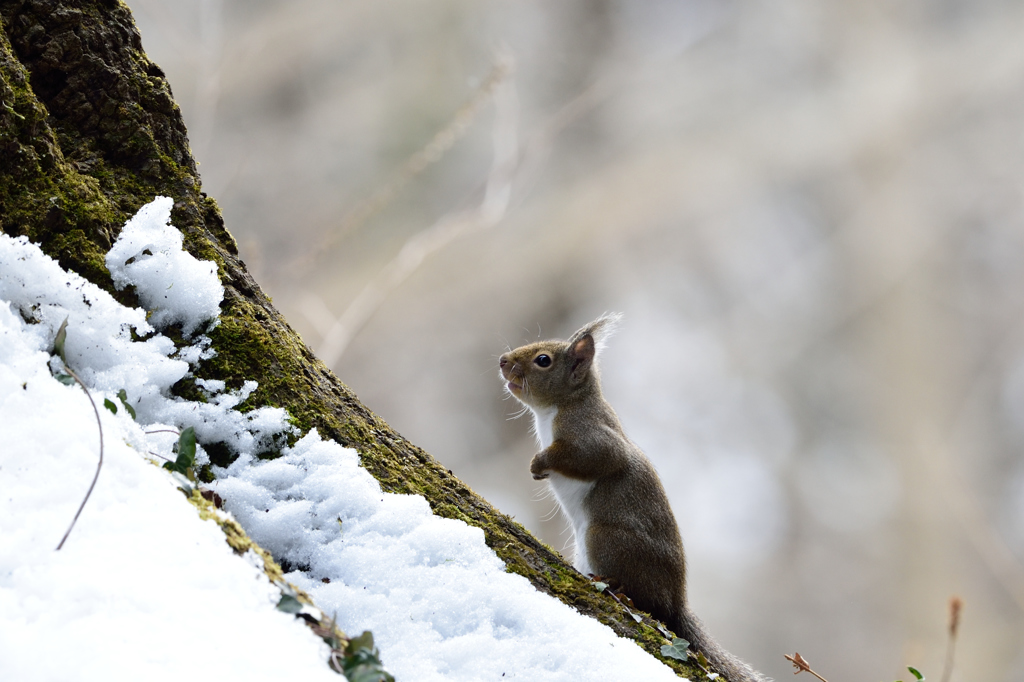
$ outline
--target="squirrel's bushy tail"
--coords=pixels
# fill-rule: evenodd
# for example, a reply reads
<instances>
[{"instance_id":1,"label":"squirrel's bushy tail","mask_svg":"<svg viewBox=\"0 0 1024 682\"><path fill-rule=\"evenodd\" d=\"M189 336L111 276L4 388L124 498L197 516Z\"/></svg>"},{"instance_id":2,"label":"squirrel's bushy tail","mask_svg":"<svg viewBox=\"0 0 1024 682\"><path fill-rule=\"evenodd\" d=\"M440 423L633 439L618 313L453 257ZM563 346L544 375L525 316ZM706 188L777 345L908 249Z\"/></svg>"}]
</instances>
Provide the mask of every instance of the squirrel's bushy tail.
<instances>
[{"instance_id":1,"label":"squirrel's bushy tail","mask_svg":"<svg viewBox=\"0 0 1024 682\"><path fill-rule=\"evenodd\" d=\"M721 647L707 632L702 623L688 608L684 607L673 625L673 629L677 636L689 642L691 651L702 652L714 668L713 672L717 672L730 682L770 682L770 679L762 675L750 666Z\"/></svg>"}]
</instances>

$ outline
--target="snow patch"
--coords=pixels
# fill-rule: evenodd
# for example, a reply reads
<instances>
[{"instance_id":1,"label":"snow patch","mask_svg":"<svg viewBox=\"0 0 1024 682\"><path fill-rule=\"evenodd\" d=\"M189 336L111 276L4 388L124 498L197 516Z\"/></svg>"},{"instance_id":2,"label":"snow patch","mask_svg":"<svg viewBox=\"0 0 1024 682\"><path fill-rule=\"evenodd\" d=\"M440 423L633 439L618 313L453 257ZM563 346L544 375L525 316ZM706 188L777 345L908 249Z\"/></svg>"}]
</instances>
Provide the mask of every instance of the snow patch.
<instances>
[{"instance_id":1,"label":"snow patch","mask_svg":"<svg viewBox=\"0 0 1024 682\"><path fill-rule=\"evenodd\" d=\"M357 452L323 440L313 429L279 459L261 462L242 457L226 470L220 470L213 486L225 500L227 507L255 541L294 569L286 578L309 593L324 612L334 615L345 632L372 629L386 667L399 679L423 681L497 679L568 681L599 679L677 680L674 674L631 641L619 638L609 629L535 589L524 577L506 572L506 566L485 543L482 529L433 515L424 497L384 493L376 480L358 464Z\"/></svg>"},{"instance_id":2,"label":"snow patch","mask_svg":"<svg viewBox=\"0 0 1024 682\"><path fill-rule=\"evenodd\" d=\"M61 552L55 551L96 470L99 447L97 420L82 388L58 383L49 369L51 339L42 324L27 324L7 301L0 301L0 472L0 680L188 679L198 671L212 679L282 679L339 680L325 665L326 649L299 621L274 609L279 593L260 570L234 556L218 526L202 520L182 496L172 478L139 453L153 452L169 458L174 435L150 435L121 408L116 415L101 406L103 397L118 398L93 387L104 432L104 464L96 488ZM3 281L12 273L10 260L0 257ZM84 330L69 323L69 342ZM0 252L12 243L0 234Z\"/></svg>"},{"instance_id":3,"label":"snow patch","mask_svg":"<svg viewBox=\"0 0 1024 682\"><path fill-rule=\"evenodd\" d=\"M169 223L174 200L166 197L158 197L129 220L106 257L106 265L118 290L133 285L140 301L146 309L152 312L151 323L159 329L174 324L181 324L184 336L189 337L203 323L217 317L224 291L217 276L216 265L209 261L200 261L182 249L182 234Z\"/></svg>"}]
</instances>

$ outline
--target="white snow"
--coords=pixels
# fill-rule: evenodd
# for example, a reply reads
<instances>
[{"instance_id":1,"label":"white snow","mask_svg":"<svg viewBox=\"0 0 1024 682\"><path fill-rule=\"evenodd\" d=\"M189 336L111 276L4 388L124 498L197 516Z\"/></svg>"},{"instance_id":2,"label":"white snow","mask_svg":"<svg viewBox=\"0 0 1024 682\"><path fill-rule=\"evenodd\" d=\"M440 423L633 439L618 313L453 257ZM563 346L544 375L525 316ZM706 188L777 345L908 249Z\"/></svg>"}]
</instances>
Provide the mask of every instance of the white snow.
<instances>
[{"instance_id":1,"label":"white snow","mask_svg":"<svg viewBox=\"0 0 1024 682\"><path fill-rule=\"evenodd\" d=\"M252 563L235 557L216 524L201 520L168 474L140 454L152 450L169 458L173 434L150 436L121 408L116 416L102 406L104 396L118 402L115 394L93 385L103 425L105 462L95 490L61 552L54 551L92 480L98 458L98 430L94 413L81 387L59 384L48 367L52 335L47 324L27 324L7 301L0 301L0 522L0 679L7 681L140 679L153 680L183 679L200 671L212 679L339 679L325 666L326 650L303 624L273 608L281 594ZM88 320L81 295L78 303L45 305L45 317L68 317L69 361L89 377L126 376L127 367L116 361L115 352L85 343L110 320ZM36 278L49 270L41 256L18 262L16 254L26 247L0 234L0 282L7 286L17 274ZM112 337L108 347L131 347L131 363L146 357L152 364L134 366L140 373L163 379L176 364L153 350L162 345ZM70 290L85 294L100 317L111 302L66 274L50 284L54 301ZM85 358L94 356L101 368L87 366ZM122 318L132 319L132 311L121 310Z\"/></svg>"},{"instance_id":2,"label":"white snow","mask_svg":"<svg viewBox=\"0 0 1024 682\"><path fill-rule=\"evenodd\" d=\"M251 381L232 392L222 382L195 380L209 401L191 402L170 396L170 386L189 375L191 364L211 354L207 337L194 338L190 347L179 349L157 329L178 323L188 336L215 322L222 292L213 267L182 252L180 235L168 223L172 200L157 198L132 219L106 259L119 287L132 285L150 311L125 308L100 289L63 269L24 239L0 235L0 539L0 680L179 679L186 674L215 679L343 679L327 669L327 647L295 618L274 608L280 593L248 559L234 555L216 524L201 520L154 455L172 458L173 430L194 426L199 443L224 443L240 457L213 485L254 540L298 569L288 575L350 634L372 629L385 667L400 680L479 680L677 679L667 667L603 626L531 587L524 578L510 573L484 542L482 530L432 515L423 497L382 493L376 480L358 465L358 455L311 431L274 461L255 458L292 430L282 409L261 408L242 414L235 409L258 387ZM93 477L99 451L96 419L82 388L59 383L51 374L64 368L53 354L53 336L67 317L66 357L96 399L103 424L105 461L97 486L62 551L54 551ZM103 407L104 398L119 406L121 389L138 414L134 421L121 406L115 414Z\"/></svg>"},{"instance_id":3,"label":"white snow","mask_svg":"<svg viewBox=\"0 0 1024 682\"><path fill-rule=\"evenodd\" d=\"M504 563L485 545L482 529L433 515L424 497L382 493L378 482L358 464L356 452L320 438L314 429L279 459L257 463L240 457L213 486L225 498L227 507L256 541L276 556L305 569L285 576L310 594L321 609L337 616L339 627L349 632L372 629L387 668L401 680L497 680L679 679L631 641L617 638L609 629L533 588L524 577L506 572Z\"/></svg>"},{"instance_id":4,"label":"white snow","mask_svg":"<svg viewBox=\"0 0 1024 682\"><path fill-rule=\"evenodd\" d=\"M152 323L157 327L180 322L185 336L190 336L201 323L217 316L224 290L217 277L215 263L198 260L182 249L182 234L170 224L170 216L174 201L166 197L159 197L144 207L126 223L122 232L106 257L106 264L117 289L134 284L140 301L146 309L152 312Z\"/></svg>"}]
</instances>

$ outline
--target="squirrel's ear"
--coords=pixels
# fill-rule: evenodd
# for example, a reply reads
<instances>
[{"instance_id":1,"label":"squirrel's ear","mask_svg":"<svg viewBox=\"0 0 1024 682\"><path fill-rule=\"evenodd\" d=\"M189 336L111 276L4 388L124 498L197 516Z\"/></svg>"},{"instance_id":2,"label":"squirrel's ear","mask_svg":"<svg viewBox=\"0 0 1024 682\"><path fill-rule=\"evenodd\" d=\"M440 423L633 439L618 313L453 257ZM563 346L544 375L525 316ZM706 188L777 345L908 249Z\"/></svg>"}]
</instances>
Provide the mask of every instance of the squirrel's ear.
<instances>
[{"instance_id":1,"label":"squirrel's ear","mask_svg":"<svg viewBox=\"0 0 1024 682\"><path fill-rule=\"evenodd\" d=\"M574 347L577 341L581 340L587 336L592 337L592 342L594 349L594 354L599 354L606 344L608 338L613 334L622 318L622 313L605 313L604 315L586 325L576 332L569 340L570 347Z\"/></svg>"},{"instance_id":2,"label":"squirrel's ear","mask_svg":"<svg viewBox=\"0 0 1024 682\"><path fill-rule=\"evenodd\" d=\"M596 353L595 341L592 335L586 334L580 338L574 337L570 343L567 355L570 366L570 379L572 383L579 383L586 375L593 363Z\"/></svg>"}]
</instances>

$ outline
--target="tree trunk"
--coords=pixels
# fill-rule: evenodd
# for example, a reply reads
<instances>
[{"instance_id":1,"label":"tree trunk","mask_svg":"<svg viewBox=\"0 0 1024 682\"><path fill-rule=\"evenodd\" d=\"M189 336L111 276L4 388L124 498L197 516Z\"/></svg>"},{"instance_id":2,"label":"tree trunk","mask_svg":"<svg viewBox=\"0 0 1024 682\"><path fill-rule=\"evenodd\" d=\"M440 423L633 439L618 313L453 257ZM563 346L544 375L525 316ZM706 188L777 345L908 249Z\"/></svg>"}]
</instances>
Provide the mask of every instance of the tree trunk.
<instances>
[{"instance_id":1,"label":"tree trunk","mask_svg":"<svg viewBox=\"0 0 1024 682\"><path fill-rule=\"evenodd\" d=\"M697 670L659 654L664 640L649 617L637 624L616 602L598 592L557 554L473 492L424 451L403 438L364 405L301 341L248 273L214 199L203 193L181 115L162 70L146 57L130 10L117 0L0 0L0 231L10 235L26 235L66 269L77 272L128 305L138 305L131 290L115 291L103 259L126 219L159 194L175 199L172 222L183 233L186 249L198 258L215 261L225 292L219 324L209 335L217 354L194 371L199 378L224 380L231 389L252 378L260 384L249 405L284 407L303 432L316 427L322 436L359 451L362 465L377 478L385 491L423 495L437 514L483 528L487 544L506 562L508 570L525 576L538 589L593 617L671 665L681 675L694 676ZM216 464L228 464L226 448L203 444ZM199 399L194 383L184 380L174 390L184 397Z\"/></svg>"}]
</instances>

